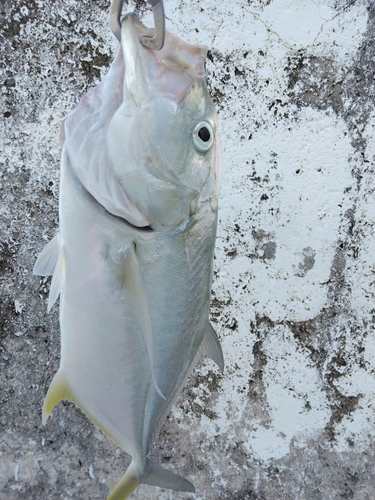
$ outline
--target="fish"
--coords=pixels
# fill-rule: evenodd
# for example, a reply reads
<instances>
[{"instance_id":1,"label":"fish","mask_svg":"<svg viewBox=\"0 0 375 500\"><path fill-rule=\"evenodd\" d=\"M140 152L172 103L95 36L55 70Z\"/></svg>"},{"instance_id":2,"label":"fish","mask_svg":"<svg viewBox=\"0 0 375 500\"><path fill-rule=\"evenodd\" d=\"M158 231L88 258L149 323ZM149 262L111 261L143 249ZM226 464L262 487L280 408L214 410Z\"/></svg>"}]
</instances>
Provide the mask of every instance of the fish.
<instances>
[{"instance_id":1,"label":"fish","mask_svg":"<svg viewBox=\"0 0 375 500\"><path fill-rule=\"evenodd\" d=\"M60 136L62 149L59 203L59 231L38 256L33 273L42 276L52 275L48 304L48 312L60 296L61 359L59 368L48 390L43 407L43 424L61 400L72 401L110 438L131 456L130 466L109 496L108 500L124 500L142 483L180 491L195 492L190 481L150 460L147 455L164 420L197 362L204 356L210 357L224 371L223 354L217 335L209 322L209 313L221 170L217 115L206 84L204 65L207 47L189 44L166 31L164 47L159 52L143 46L139 37L147 30L135 13L129 13L121 21L121 42L107 74L99 85L89 90L62 122Z\"/></svg>"}]
</instances>

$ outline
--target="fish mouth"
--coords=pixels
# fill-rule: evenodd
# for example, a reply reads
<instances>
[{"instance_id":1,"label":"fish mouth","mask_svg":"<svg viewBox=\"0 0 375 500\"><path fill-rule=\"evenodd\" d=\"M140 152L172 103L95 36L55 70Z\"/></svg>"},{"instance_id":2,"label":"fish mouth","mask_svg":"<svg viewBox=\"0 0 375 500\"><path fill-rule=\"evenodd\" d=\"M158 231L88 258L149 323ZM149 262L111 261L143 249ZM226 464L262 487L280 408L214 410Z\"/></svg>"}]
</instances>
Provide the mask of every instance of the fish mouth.
<instances>
[{"instance_id":1,"label":"fish mouth","mask_svg":"<svg viewBox=\"0 0 375 500\"><path fill-rule=\"evenodd\" d=\"M156 231L150 226L138 226L132 223L123 216L116 215L106 208L86 187L82 181L81 181L70 162L67 162L67 168L74 182L81 194L83 198L87 200L88 203L95 207L97 211L105 217L116 221L120 224L137 233L153 233Z\"/></svg>"},{"instance_id":2,"label":"fish mouth","mask_svg":"<svg viewBox=\"0 0 375 500\"><path fill-rule=\"evenodd\" d=\"M116 220L120 224L137 233L153 233L156 231L150 226L137 226L133 224L128 220L122 216L115 215L111 212L94 197L85 187L77 177L77 182L80 186L82 190L87 198L96 208L98 210L104 215L112 220Z\"/></svg>"},{"instance_id":3,"label":"fish mouth","mask_svg":"<svg viewBox=\"0 0 375 500\"><path fill-rule=\"evenodd\" d=\"M122 18L121 25L121 43L125 61L125 91L130 93L136 105L141 105L156 94L180 104L194 81L205 79L204 62L207 52L207 47L198 45L192 45L183 41L166 31L165 36L164 46L158 51L145 47L141 41L141 35L153 36L154 30L146 27L135 13L129 13Z\"/></svg>"}]
</instances>

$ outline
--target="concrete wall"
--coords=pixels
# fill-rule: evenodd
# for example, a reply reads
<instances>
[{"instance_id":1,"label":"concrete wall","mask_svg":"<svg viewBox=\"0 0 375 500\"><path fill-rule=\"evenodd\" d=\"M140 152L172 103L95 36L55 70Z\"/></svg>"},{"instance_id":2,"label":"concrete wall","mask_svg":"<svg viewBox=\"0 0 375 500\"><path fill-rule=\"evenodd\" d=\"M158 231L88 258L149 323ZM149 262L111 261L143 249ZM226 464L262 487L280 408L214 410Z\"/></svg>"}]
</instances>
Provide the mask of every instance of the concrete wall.
<instances>
[{"instance_id":1,"label":"concrete wall","mask_svg":"<svg viewBox=\"0 0 375 500\"><path fill-rule=\"evenodd\" d=\"M373 499L375 481L375 416L374 203L374 134L375 6L368 0L265 0L218 2L211 0L165 0L168 29L189 42L206 44L211 48L206 67L210 89L219 110L223 156L223 176L211 314L224 350L226 371L223 377L209 360L195 371L163 427L152 453L160 463L191 479L198 491L195 496L142 486L133 497L140 499L223 499L282 500ZM49 384L59 365L58 307L45 314L49 280L30 275L37 254L58 228L59 149L57 139L59 124L86 89L98 83L111 62L116 43L106 24L107 0L4 0L1 4L1 41L0 262L0 499L104 499L125 470L129 459L70 403L59 403L45 429L41 424L41 406ZM137 9L150 26L151 16L146 4L140 1L123 9Z\"/></svg>"}]
</instances>

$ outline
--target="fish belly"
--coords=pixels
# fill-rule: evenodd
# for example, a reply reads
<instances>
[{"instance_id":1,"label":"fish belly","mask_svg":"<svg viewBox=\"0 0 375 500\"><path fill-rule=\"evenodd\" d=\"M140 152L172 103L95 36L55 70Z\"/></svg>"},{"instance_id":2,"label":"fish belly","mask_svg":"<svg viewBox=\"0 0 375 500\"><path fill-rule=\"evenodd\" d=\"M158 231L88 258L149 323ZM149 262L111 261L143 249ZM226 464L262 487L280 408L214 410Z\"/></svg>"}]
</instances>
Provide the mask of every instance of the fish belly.
<instances>
[{"instance_id":1,"label":"fish belly","mask_svg":"<svg viewBox=\"0 0 375 500\"><path fill-rule=\"evenodd\" d=\"M167 233L137 230L104 210L84 189L71 168L68 157L63 153L60 204L60 233L65 256L65 280L60 303L60 317L62 350L60 368L71 391L73 401L110 437L135 458L144 462L153 432L180 388L198 351L208 319L216 222L216 213L210 209L195 219L183 232ZM165 399L155 390L142 322L145 320L135 311L131 288L127 287L126 266L122 264L121 257L131 246L134 250L145 284L152 329L153 371L155 379Z\"/></svg>"}]
</instances>

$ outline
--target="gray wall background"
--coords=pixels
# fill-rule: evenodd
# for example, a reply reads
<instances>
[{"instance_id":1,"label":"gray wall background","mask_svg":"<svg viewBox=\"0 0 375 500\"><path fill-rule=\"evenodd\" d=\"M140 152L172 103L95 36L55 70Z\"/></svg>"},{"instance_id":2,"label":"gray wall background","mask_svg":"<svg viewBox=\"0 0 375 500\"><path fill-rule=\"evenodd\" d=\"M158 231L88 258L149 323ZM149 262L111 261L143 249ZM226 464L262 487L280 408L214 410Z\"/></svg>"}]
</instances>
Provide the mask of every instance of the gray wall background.
<instances>
[{"instance_id":1,"label":"gray wall background","mask_svg":"<svg viewBox=\"0 0 375 500\"><path fill-rule=\"evenodd\" d=\"M374 496L374 394L375 390L374 229L374 131L375 9L372 1L273 0L218 2L211 0L166 0L167 28L191 43L202 43L211 47L206 67L210 90L219 111L223 157L223 178L212 302L212 320L221 339L227 363L223 378L210 361L201 364L191 378L163 427L152 453L159 463L189 478L197 488L196 496L142 486L133 496L139 499L246 499L371 500ZM45 313L50 281L30 275L37 255L58 229L59 148L57 139L60 122L88 88L98 83L110 64L117 44L107 26L108 1L79 0L3 0L0 6L1 19L0 46L1 125L0 180L0 499L103 499L125 471L129 459L70 403L59 403L45 428L41 424L41 409L46 391L59 363L58 306ZM142 1L125 5L124 11L136 9L151 26L151 14Z\"/></svg>"}]
</instances>

